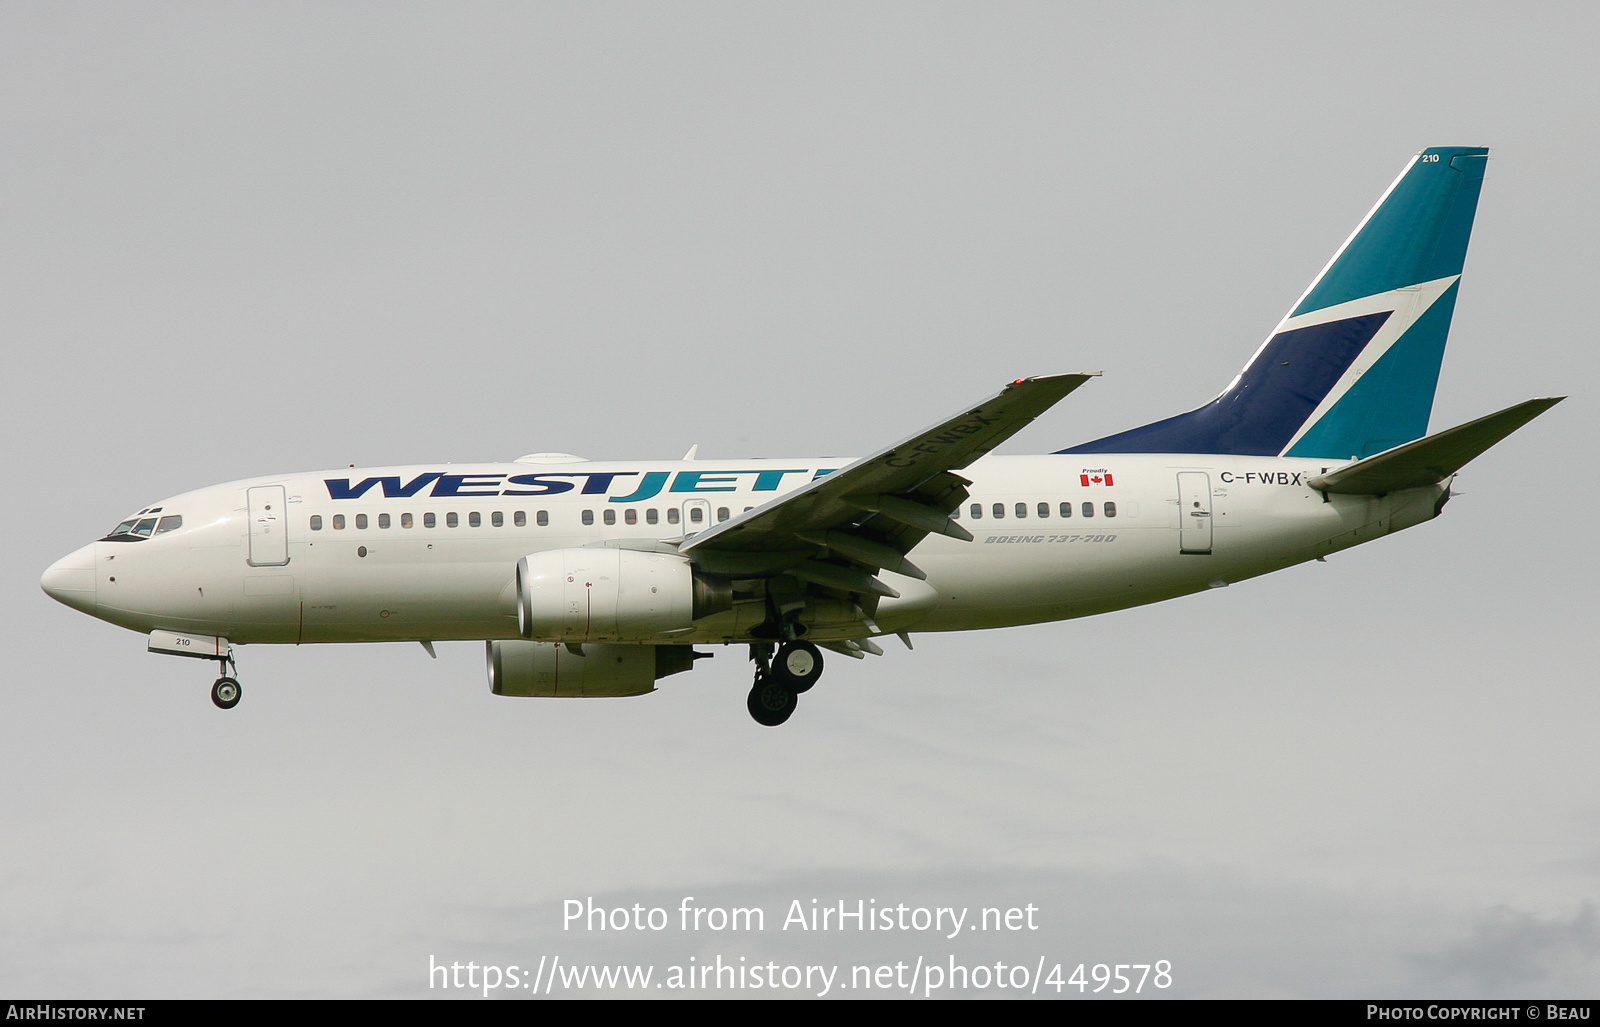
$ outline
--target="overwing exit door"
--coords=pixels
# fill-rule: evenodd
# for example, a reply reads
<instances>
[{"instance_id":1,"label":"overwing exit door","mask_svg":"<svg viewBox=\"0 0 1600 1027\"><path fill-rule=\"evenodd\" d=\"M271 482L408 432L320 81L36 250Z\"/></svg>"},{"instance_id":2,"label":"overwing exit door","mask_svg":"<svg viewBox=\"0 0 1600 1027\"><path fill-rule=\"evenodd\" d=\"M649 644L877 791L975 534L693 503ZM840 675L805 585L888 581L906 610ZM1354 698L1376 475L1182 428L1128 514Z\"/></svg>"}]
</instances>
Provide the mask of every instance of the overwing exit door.
<instances>
[{"instance_id":1,"label":"overwing exit door","mask_svg":"<svg viewBox=\"0 0 1600 1027\"><path fill-rule=\"evenodd\" d=\"M704 530L711 525L711 509L710 502L706 500L688 500L682 504L682 526L685 537L691 536Z\"/></svg>"}]
</instances>

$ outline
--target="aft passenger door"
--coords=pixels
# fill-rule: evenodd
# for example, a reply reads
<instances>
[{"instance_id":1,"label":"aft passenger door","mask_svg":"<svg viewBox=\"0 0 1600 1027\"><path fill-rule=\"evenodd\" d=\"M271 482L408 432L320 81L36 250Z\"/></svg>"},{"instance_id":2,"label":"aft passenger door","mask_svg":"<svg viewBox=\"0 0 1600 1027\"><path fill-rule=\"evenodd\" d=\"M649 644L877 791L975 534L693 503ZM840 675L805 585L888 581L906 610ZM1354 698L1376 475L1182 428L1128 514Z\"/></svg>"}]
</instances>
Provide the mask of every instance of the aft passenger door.
<instances>
[{"instance_id":1,"label":"aft passenger door","mask_svg":"<svg viewBox=\"0 0 1600 1027\"><path fill-rule=\"evenodd\" d=\"M1212 498L1209 475L1203 472L1181 472L1177 474L1180 521L1180 554L1209 555L1212 551L1213 536L1212 517Z\"/></svg>"}]
</instances>

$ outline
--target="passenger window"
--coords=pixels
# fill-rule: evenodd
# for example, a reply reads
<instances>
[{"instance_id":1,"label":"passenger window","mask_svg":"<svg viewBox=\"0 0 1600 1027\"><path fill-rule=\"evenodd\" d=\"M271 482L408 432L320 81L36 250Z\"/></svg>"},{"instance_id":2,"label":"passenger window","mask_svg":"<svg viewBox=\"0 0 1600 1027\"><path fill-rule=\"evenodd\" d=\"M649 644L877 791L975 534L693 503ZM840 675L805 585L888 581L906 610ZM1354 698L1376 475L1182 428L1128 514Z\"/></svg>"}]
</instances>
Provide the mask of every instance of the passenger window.
<instances>
[{"instance_id":1,"label":"passenger window","mask_svg":"<svg viewBox=\"0 0 1600 1027\"><path fill-rule=\"evenodd\" d=\"M310 519L310 529L314 531L322 530L323 526L323 521L321 515L312 515Z\"/></svg>"},{"instance_id":2,"label":"passenger window","mask_svg":"<svg viewBox=\"0 0 1600 1027\"><path fill-rule=\"evenodd\" d=\"M581 520L584 525L592 525L594 522L593 510L582 510Z\"/></svg>"},{"instance_id":3,"label":"passenger window","mask_svg":"<svg viewBox=\"0 0 1600 1027\"><path fill-rule=\"evenodd\" d=\"M633 525L638 523L637 509L629 509L625 511L624 519L626 524Z\"/></svg>"},{"instance_id":4,"label":"passenger window","mask_svg":"<svg viewBox=\"0 0 1600 1027\"><path fill-rule=\"evenodd\" d=\"M1115 517L1117 514L1116 502L1109 502L1104 503L1104 515L1109 518Z\"/></svg>"},{"instance_id":5,"label":"passenger window","mask_svg":"<svg viewBox=\"0 0 1600 1027\"><path fill-rule=\"evenodd\" d=\"M996 519L1003 519L1005 516L1005 508L1003 503L993 503L991 510L992 516Z\"/></svg>"},{"instance_id":6,"label":"passenger window","mask_svg":"<svg viewBox=\"0 0 1600 1027\"><path fill-rule=\"evenodd\" d=\"M446 517L446 526L452 528L459 527L459 518L457 512L447 512Z\"/></svg>"},{"instance_id":7,"label":"passenger window","mask_svg":"<svg viewBox=\"0 0 1600 1027\"><path fill-rule=\"evenodd\" d=\"M1026 518L1028 515L1028 508L1026 503L1020 503L1020 502L1015 505L1015 516L1018 518Z\"/></svg>"},{"instance_id":8,"label":"passenger window","mask_svg":"<svg viewBox=\"0 0 1600 1027\"><path fill-rule=\"evenodd\" d=\"M1061 518L1071 518L1073 514L1072 505L1070 502L1061 502L1059 508Z\"/></svg>"},{"instance_id":9,"label":"passenger window","mask_svg":"<svg viewBox=\"0 0 1600 1027\"><path fill-rule=\"evenodd\" d=\"M364 530L368 528L369 523L367 514L357 514L355 520L355 527L360 530Z\"/></svg>"},{"instance_id":10,"label":"passenger window","mask_svg":"<svg viewBox=\"0 0 1600 1027\"><path fill-rule=\"evenodd\" d=\"M480 512L474 511L469 513L468 521L469 527L481 527L482 520Z\"/></svg>"},{"instance_id":11,"label":"passenger window","mask_svg":"<svg viewBox=\"0 0 1600 1027\"><path fill-rule=\"evenodd\" d=\"M1050 515L1050 505L1046 502L1041 502L1037 504L1037 513L1040 518L1048 518Z\"/></svg>"},{"instance_id":12,"label":"passenger window","mask_svg":"<svg viewBox=\"0 0 1600 1027\"><path fill-rule=\"evenodd\" d=\"M659 520L659 511L654 508L648 508L645 513L646 522L652 525L657 524Z\"/></svg>"},{"instance_id":13,"label":"passenger window","mask_svg":"<svg viewBox=\"0 0 1600 1027\"><path fill-rule=\"evenodd\" d=\"M410 529L414 526L413 515L407 512L401 514L401 525L402 529Z\"/></svg>"},{"instance_id":14,"label":"passenger window","mask_svg":"<svg viewBox=\"0 0 1600 1027\"><path fill-rule=\"evenodd\" d=\"M433 528L437 526L436 515L431 512L425 512L423 516L423 526L426 528Z\"/></svg>"},{"instance_id":15,"label":"passenger window","mask_svg":"<svg viewBox=\"0 0 1600 1027\"><path fill-rule=\"evenodd\" d=\"M666 514L668 524L678 524L680 519L679 510L675 507L667 509Z\"/></svg>"},{"instance_id":16,"label":"passenger window","mask_svg":"<svg viewBox=\"0 0 1600 1027\"><path fill-rule=\"evenodd\" d=\"M526 525L526 515L524 511L515 511L514 516L514 526L522 527ZM545 523L541 512L539 523L541 524Z\"/></svg>"},{"instance_id":17,"label":"passenger window","mask_svg":"<svg viewBox=\"0 0 1600 1027\"><path fill-rule=\"evenodd\" d=\"M690 507L689 514L689 518L692 523L698 524L702 522L704 518L704 511L698 506Z\"/></svg>"},{"instance_id":18,"label":"passenger window","mask_svg":"<svg viewBox=\"0 0 1600 1027\"><path fill-rule=\"evenodd\" d=\"M378 527L381 529L387 529L391 527L391 519L389 513L381 513L378 518Z\"/></svg>"},{"instance_id":19,"label":"passenger window","mask_svg":"<svg viewBox=\"0 0 1600 1027\"><path fill-rule=\"evenodd\" d=\"M969 512L972 519L976 520L982 518L982 504L974 503L970 505Z\"/></svg>"},{"instance_id":20,"label":"passenger window","mask_svg":"<svg viewBox=\"0 0 1600 1027\"><path fill-rule=\"evenodd\" d=\"M616 510L608 508L603 511L603 520L606 525L614 525L616 522Z\"/></svg>"},{"instance_id":21,"label":"passenger window","mask_svg":"<svg viewBox=\"0 0 1600 1027\"><path fill-rule=\"evenodd\" d=\"M343 530L346 526L346 519L344 514L333 515L332 526L334 530Z\"/></svg>"},{"instance_id":22,"label":"passenger window","mask_svg":"<svg viewBox=\"0 0 1600 1027\"><path fill-rule=\"evenodd\" d=\"M494 511L491 516L491 522L493 527L500 527L504 526L504 519L503 512L499 511Z\"/></svg>"},{"instance_id":23,"label":"passenger window","mask_svg":"<svg viewBox=\"0 0 1600 1027\"><path fill-rule=\"evenodd\" d=\"M717 515L717 521L724 521L729 519L730 515L729 509L725 507L721 508L718 508Z\"/></svg>"},{"instance_id":24,"label":"passenger window","mask_svg":"<svg viewBox=\"0 0 1600 1027\"><path fill-rule=\"evenodd\" d=\"M536 524L541 527L547 526L550 522L548 511L541 510L536 512ZM525 519L520 511L518 513L518 525L525 524Z\"/></svg>"},{"instance_id":25,"label":"passenger window","mask_svg":"<svg viewBox=\"0 0 1600 1027\"><path fill-rule=\"evenodd\" d=\"M1092 518L1094 515L1094 506L1092 502L1083 502L1081 510L1083 518Z\"/></svg>"},{"instance_id":26,"label":"passenger window","mask_svg":"<svg viewBox=\"0 0 1600 1027\"><path fill-rule=\"evenodd\" d=\"M154 534L159 535L182 527L182 519L181 515L169 515L161 518L155 530Z\"/></svg>"}]
</instances>

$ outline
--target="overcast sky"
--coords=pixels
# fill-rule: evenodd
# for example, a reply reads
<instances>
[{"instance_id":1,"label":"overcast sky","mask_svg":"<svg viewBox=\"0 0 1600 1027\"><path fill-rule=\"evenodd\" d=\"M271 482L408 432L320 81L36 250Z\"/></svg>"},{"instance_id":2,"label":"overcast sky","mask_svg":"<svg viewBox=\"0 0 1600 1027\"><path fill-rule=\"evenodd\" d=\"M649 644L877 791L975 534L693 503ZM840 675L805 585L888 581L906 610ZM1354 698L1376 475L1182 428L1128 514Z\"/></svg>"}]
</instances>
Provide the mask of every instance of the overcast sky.
<instances>
[{"instance_id":1,"label":"overcast sky","mask_svg":"<svg viewBox=\"0 0 1600 1027\"><path fill-rule=\"evenodd\" d=\"M1593 4L493 4L2 4L0 8L0 316L8 368L0 384L12 506L0 580L5 626L0 725L0 994L35 997L428 996L428 962L768 960L842 964L943 959L1174 964L1172 996L1574 996L1600 993L1600 690L1594 666L1596 354L1600 97ZM1469 467L1444 518L1361 548L1224 590L1081 622L920 638L865 664L839 659L783 729L757 728L743 709L749 667L734 647L642 699L521 701L489 695L480 645L273 647L241 651L244 703L225 714L209 703L210 666L146 654L142 638L52 603L37 587L45 566L163 496L245 476L355 464L492 460L548 449L601 458L851 455L902 438L1021 375L1105 370L1004 450L1047 452L1199 405L1225 385L1411 154L1430 144L1493 147L1432 424L1444 428L1536 395L1573 397ZM930 935L798 935L776 927L792 899L1038 909L1040 930L952 945ZM673 908L688 894L705 906L762 906L770 919L761 935L563 932L563 899Z\"/></svg>"}]
</instances>

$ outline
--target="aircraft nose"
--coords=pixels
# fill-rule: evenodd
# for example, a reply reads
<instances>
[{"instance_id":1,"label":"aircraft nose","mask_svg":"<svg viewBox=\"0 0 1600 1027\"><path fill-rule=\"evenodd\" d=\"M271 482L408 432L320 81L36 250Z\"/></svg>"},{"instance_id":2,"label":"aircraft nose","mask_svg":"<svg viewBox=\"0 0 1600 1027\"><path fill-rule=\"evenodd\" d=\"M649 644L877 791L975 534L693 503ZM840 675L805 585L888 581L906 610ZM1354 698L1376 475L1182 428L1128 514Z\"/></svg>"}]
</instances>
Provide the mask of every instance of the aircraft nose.
<instances>
[{"instance_id":1,"label":"aircraft nose","mask_svg":"<svg viewBox=\"0 0 1600 1027\"><path fill-rule=\"evenodd\" d=\"M54 599L68 606L86 613L94 613L97 603L94 555L95 547L92 543L53 563L44 573L41 579L41 588Z\"/></svg>"}]
</instances>

